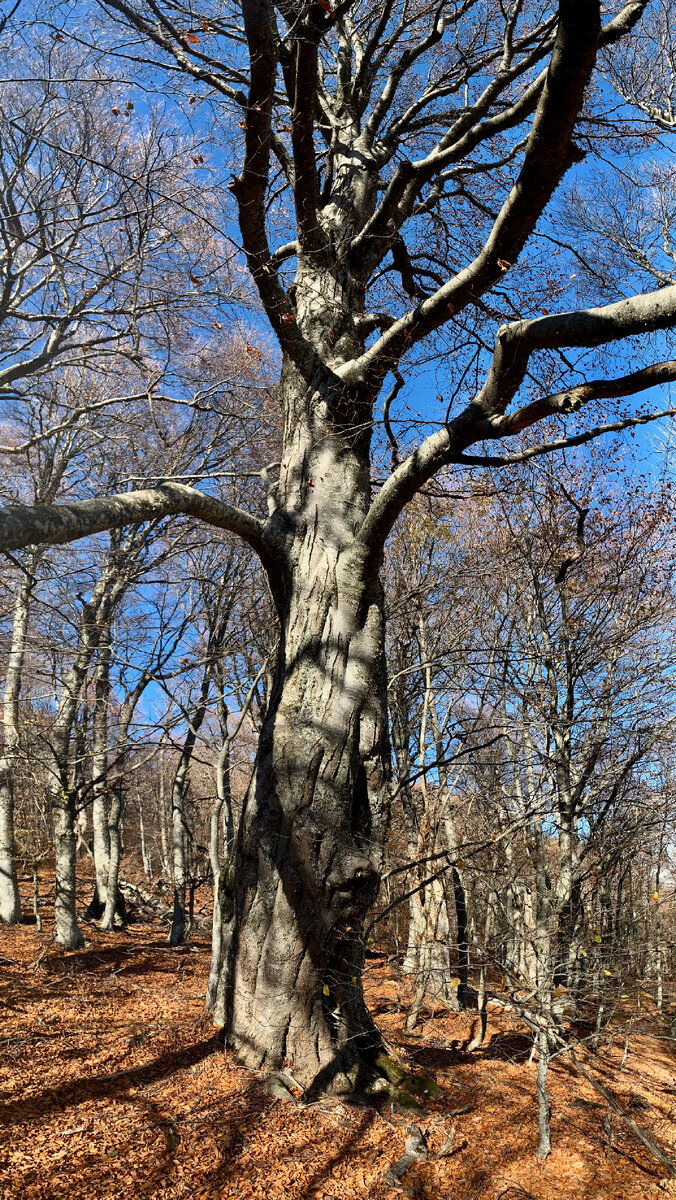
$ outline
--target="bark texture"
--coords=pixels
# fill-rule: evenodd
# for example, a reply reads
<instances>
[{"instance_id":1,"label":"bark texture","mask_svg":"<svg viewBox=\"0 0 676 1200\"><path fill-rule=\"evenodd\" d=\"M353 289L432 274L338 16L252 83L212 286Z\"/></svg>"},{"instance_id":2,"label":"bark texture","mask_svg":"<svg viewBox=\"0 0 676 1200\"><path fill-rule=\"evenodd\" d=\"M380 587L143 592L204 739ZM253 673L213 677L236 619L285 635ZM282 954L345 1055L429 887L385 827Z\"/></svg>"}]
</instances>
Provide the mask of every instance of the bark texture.
<instances>
[{"instance_id":1,"label":"bark texture","mask_svg":"<svg viewBox=\"0 0 676 1200\"><path fill-rule=\"evenodd\" d=\"M285 550L271 581L281 623L281 644L252 785L241 820L234 859L220 874L219 903L222 921L217 982L209 998L216 1020L225 1026L227 1043L246 1066L277 1068L287 1061L309 1087L353 1087L362 1062L374 1059L381 1042L362 999L361 972L364 956L360 924L378 889L381 839L387 816L388 757L385 699L382 600L379 579L367 569L364 549L354 536L369 500L368 436L336 431L336 410L354 400L322 389L322 379L308 389L287 366L285 372L289 418L277 503L278 540Z\"/></svg>"}]
</instances>

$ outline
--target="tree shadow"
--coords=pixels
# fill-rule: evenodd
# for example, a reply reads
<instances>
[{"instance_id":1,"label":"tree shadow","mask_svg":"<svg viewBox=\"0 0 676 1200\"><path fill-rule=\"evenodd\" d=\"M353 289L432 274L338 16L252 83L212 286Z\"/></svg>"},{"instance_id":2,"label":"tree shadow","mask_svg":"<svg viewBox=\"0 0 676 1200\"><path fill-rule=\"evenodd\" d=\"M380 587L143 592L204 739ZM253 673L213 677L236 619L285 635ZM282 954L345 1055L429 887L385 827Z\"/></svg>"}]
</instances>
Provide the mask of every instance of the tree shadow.
<instances>
[{"instance_id":1,"label":"tree shadow","mask_svg":"<svg viewBox=\"0 0 676 1200\"><path fill-rule=\"evenodd\" d=\"M152 1083L171 1075L175 1072L200 1062L222 1047L222 1036L220 1031L188 1048L165 1053L150 1062L99 1077L81 1076L59 1087L50 1088L25 1100L17 1099L0 1106L0 1125L38 1121L49 1113L66 1109L88 1099L116 1096L130 1088Z\"/></svg>"},{"instance_id":2,"label":"tree shadow","mask_svg":"<svg viewBox=\"0 0 676 1200\"><path fill-rule=\"evenodd\" d=\"M337 1152L333 1154L324 1166L309 1176L305 1183L303 1190L299 1192L298 1200L309 1200L321 1183L327 1181L333 1170L353 1153L356 1145L372 1124L375 1116L375 1112L366 1112L362 1116L343 1144Z\"/></svg>"},{"instance_id":3,"label":"tree shadow","mask_svg":"<svg viewBox=\"0 0 676 1200\"><path fill-rule=\"evenodd\" d=\"M166 941L144 942L141 948L132 942L120 945L92 947L63 956L57 953L47 956L41 964L41 970L50 975L68 977L87 973L108 977L111 969L119 968L116 974L176 973L176 960L191 957L203 949L203 945L194 946L190 944L171 948ZM157 962L157 951L164 952L161 962Z\"/></svg>"}]
</instances>

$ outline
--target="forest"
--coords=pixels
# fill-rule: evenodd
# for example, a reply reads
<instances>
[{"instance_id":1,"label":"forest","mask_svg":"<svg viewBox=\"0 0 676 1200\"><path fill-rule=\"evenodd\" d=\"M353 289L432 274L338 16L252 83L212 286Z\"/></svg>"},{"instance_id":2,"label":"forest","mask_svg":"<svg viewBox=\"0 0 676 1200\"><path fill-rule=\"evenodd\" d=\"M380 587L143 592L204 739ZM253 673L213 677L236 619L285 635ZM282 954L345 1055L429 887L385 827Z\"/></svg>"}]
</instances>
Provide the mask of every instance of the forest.
<instances>
[{"instance_id":1,"label":"forest","mask_svg":"<svg viewBox=\"0 0 676 1200\"><path fill-rule=\"evenodd\" d=\"M0 1195L9 1199L382 1200L657 1200L676 1193L676 145L676 0L66 0L3 0L0 20Z\"/></svg>"}]
</instances>

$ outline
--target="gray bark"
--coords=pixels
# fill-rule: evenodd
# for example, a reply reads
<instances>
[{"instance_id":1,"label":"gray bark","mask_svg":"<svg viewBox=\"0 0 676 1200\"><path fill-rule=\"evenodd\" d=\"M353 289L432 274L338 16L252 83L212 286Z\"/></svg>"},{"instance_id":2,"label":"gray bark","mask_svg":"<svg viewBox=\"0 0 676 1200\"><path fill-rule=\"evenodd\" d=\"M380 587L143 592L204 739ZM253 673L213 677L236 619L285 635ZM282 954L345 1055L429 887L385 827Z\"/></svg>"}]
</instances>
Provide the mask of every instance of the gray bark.
<instances>
[{"instance_id":1,"label":"gray bark","mask_svg":"<svg viewBox=\"0 0 676 1200\"><path fill-rule=\"evenodd\" d=\"M83 941L76 915L76 882L75 878L76 844L75 827L77 815L76 802L77 790L72 781L69 759L71 739L76 720L81 692L94 654L98 647L102 629L106 628L116 604L124 593L126 582L113 555L102 572L92 592L91 601L83 603L78 645L73 661L63 680L62 690L50 739L49 783L55 847L56 878L55 897L56 941L66 949L76 949Z\"/></svg>"},{"instance_id":2,"label":"gray bark","mask_svg":"<svg viewBox=\"0 0 676 1200\"><path fill-rule=\"evenodd\" d=\"M34 549L27 554L15 603L10 647L3 702L3 746L0 758L0 920L12 925L21 921L21 909L14 855L14 768L20 745L19 701L25 656L30 604L35 582L35 572L41 551Z\"/></svg>"},{"instance_id":3,"label":"gray bark","mask_svg":"<svg viewBox=\"0 0 676 1200\"><path fill-rule=\"evenodd\" d=\"M387 479L372 503L369 491L369 445L375 399L388 373L410 348L492 290L517 259L573 159L571 139L600 44L613 43L640 18L643 3L629 3L602 29L598 0L566 0L553 22L523 36L508 22L498 35L504 62L483 97L442 122L419 161L407 158L419 114L442 97L434 87L412 107L401 102L419 56L442 41L445 25L436 11L420 46L394 43L386 87L371 66L381 49L389 16L379 22L364 55L327 6L308 5L280 37L274 7L265 0L243 0L241 21L249 58L243 167L232 184L247 265L284 358L279 394L286 419L280 477L268 524L189 488L169 484L143 492L46 509L15 506L0 512L0 546L63 540L136 521L185 512L235 532L256 548L268 572L280 619L281 645L251 788L238 833L233 870L222 871L218 894L222 921L214 1012L225 1028L227 1042L246 1065L278 1067L289 1058L302 1078L319 1086L350 1071L358 1054L372 1058L380 1042L362 1001L360 924L377 888L387 809L388 750L383 658L382 601L378 575L384 541L405 504L439 469L453 462L488 462L462 453L477 440L504 437L553 413L565 413L588 397L560 395L505 416L535 349L592 345L675 323L676 293L665 291L598 310L512 325L499 331L493 368L480 396L423 442ZM438 202L449 171L500 134L512 132L532 118L520 166L476 257L435 290L402 315L369 327L385 331L367 346L363 335L367 286L390 252L405 260L402 227ZM108 0L105 4L165 54L171 45L172 66L241 104L241 76L228 63L206 68L185 41L176 53L173 22L157 3L150 21L141 6ZM297 237L290 248L273 255L267 236L273 146L293 193ZM340 45L334 88L319 85L319 46L329 29ZM272 127L282 89L286 87L291 149ZM293 253L298 263L293 288L285 288L277 267ZM550 442L495 461L512 461L553 448ZM598 435L598 428L558 444L575 444ZM319 167L315 144L326 139L325 162ZM622 428L651 418L640 416L604 428ZM634 376L626 387L640 389L646 378ZM615 394L600 380L595 394Z\"/></svg>"},{"instance_id":4,"label":"gray bark","mask_svg":"<svg viewBox=\"0 0 676 1200\"><path fill-rule=\"evenodd\" d=\"M100 927L105 930L113 930L115 926L115 917L120 907L119 878L119 871L121 856L121 845L120 822L123 804L122 780L118 778L113 789L107 820L108 846L108 855L106 885L106 901Z\"/></svg>"},{"instance_id":5,"label":"gray bark","mask_svg":"<svg viewBox=\"0 0 676 1200\"><path fill-rule=\"evenodd\" d=\"M106 898L101 924L101 929L114 930L116 915L124 923L126 919L126 908L123 894L119 885L119 872L122 850L121 822L124 809L125 789L124 775L127 757L129 729L136 707L151 678L151 670L144 670L133 689L127 693L120 709L117 738L114 748L114 768L106 775L106 785L111 797L107 814L107 844L108 848L107 873L105 882Z\"/></svg>"},{"instance_id":6,"label":"gray bark","mask_svg":"<svg viewBox=\"0 0 676 1200\"><path fill-rule=\"evenodd\" d=\"M333 397L318 383L309 391L289 375L288 363L284 373L289 415L278 500L277 523L287 546L277 574L271 581L281 625L281 640L272 692L261 733L253 784L240 822L233 871L222 871L219 895L223 926L213 1011L238 1059L251 1067L279 1068L286 1060L309 1086L330 1087L333 1081L355 1078L360 1058L373 1059L382 1044L364 1004L360 978L364 952L359 928L378 887L381 843L386 822L388 761L381 589L377 577L367 571L365 552L354 535L368 502L367 448L354 437L327 436L327 424L338 406L356 402L350 395Z\"/></svg>"},{"instance_id":7,"label":"gray bark","mask_svg":"<svg viewBox=\"0 0 676 1200\"><path fill-rule=\"evenodd\" d=\"M546 1083L549 1065L550 1053L546 1029L541 1029L537 1035L538 1055L537 1083L536 1088L538 1111L539 1142L536 1154L538 1159L545 1160L551 1152L550 1122L550 1104L546 1089Z\"/></svg>"},{"instance_id":8,"label":"gray bark","mask_svg":"<svg viewBox=\"0 0 676 1200\"><path fill-rule=\"evenodd\" d=\"M165 752L163 744L158 755L159 761L158 804L158 819L160 835L160 851L163 875L171 879L171 866L167 834L168 819L166 797L165 760Z\"/></svg>"},{"instance_id":9,"label":"gray bark","mask_svg":"<svg viewBox=\"0 0 676 1200\"><path fill-rule=\"evenodd\" d=\"M229 592L224 609L211 628L206 653L206 661L197 702L192 713L172 785L172 852L174 899L172 922L169 938L170 945L181 945L187 936L186 913L186 886L185 807L189 778L189 770L199 730L207 714L209 695L218 659L221 655L228 627L232 597Z\"/></svg>"},{"instance_id":10,"label":"gray bark","mask_svg":"<svg viewBox=\"0 0 676 1200\"><path fill-rule=\"evenodd\" d=\"M93 836L92 840L95 871L95 890L86 915L93 919L100 919L106 907L110 849L108 820L108 712L110 685L111 635L110 626L106 626L102 631L99 642L97 663L94 681L95 699L92 726L92 828Z\"/></svg>"},{"instance_id":11,"label":"gray bark","mask_svg":"<svg viewBox=\"0 0 676 1200\"><path fill-rule=\"evenodd\" d=\"M223 697L223 680L219 677L218 717L223 744L216 765L216 797L211 813L209 851L213 882L212 947L210 974L207 989L207 1006L212 1007L215 1002L218 985L222 950L223 920L220 903L221 893L221 872L230 870L233 858L235 833L230 770L230 752L233 741L239 732L252 704L258 682L268 668L267 659L256 676L232 730L228 726L229 713ZM221 821L223 825L224 861L223 866L219 850Z\"/></svg>"}]
</instances>

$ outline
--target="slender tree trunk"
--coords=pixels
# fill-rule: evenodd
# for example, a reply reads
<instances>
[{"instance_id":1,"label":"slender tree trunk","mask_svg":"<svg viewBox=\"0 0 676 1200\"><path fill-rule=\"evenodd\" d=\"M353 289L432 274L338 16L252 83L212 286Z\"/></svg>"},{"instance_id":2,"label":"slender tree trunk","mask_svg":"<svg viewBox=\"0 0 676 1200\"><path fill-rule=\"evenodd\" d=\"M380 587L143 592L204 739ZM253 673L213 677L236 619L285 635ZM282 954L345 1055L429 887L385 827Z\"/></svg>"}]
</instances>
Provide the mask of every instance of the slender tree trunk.
<instances>
[{"instance_id":1,"label":"slender tree trunk","mask_svg":"<svg viewBox=\"0 0 676 1200\"><path fill-rule=\"evenodd\" d=\"M10 925L21 921L21 909L14 855L14 770L20 742L19 701L25 655L30 604L35 582L35 572L39 558L39 550L30 550L27 556L14 608L13 626L5 685L3 708L3 748L0 757L0 920Z\"/></svg>"},{"instance_id":2,"label":"slender tree trunk","mask_svg":"<svg viewBox=\"0 0 676 1200\"><path fill-rule=\"evenodd\" d=\"M172 921L168 943L173 946L181 945L185 939L186 927L186 862L185 839L185 819L184 814L187 785L187 774L190 756L184 762L184 755L173 781L171 801L172 823L172 863L173 885L173 906Z\"/></svg>"},{"instance_id":3,"label":"slender tree trunk","mask_svg":"<svg viewBox=\"0 0 676 1200\"><path fill-rule=\"evenodd\" d=\"M41 916L39 910L39 876L38 872L39 862L38 858L34 856L32 862L33 888L33 911L37 930L40 934L43 928Z\"/></svg>"},{"instance_id":4,"label":"slender tree trunk","mask_svg":"<svg viewBox=\"0 0 676 1200\"><path fill-rule=\"evenodd\" d=\"M86 912L87 919L97 920L103 915L106 906L110 848L107 807L108 781L108 710L110 685L111 633L109 626L102 630L99 641L98 658L94 680L95 698L92 725L92 821L95 880L94 894Z\"/></svg>"},{"instance_id":5,"label":"slender tree trunk","mask_svg":"<svg viewBox=\"0 0 676 1200\"><path fill-rule=\"evenodd\" d=\"M420 953L424 940L426 924L424 909L424 897L422 891L418 891L409 899L409 916L406 954L402 966L402 971L406 974L413 975L417 974L420 968ZM417 852L417 843L413 849L409 848L410 859L415 859Z\"/></svg>"},{"instance_id":6,"label":"slender tree trunk","mask_svg":"<svg viewBox=\"0 0 676 1200\"><path fill-rule=\"evenodd\" d=\"M107 626L115 605L123 595L125 583L113 556L97 581L90 601L83 605L78 646L72 665L64 678L51 738L50 757L50 790L55 852L55 897L56 941L66 949L73 949L82 945L83 939L77 922L75 865L76 861L76 788L71 778L69 755L72 733L75 725L80 695L94 654L98 646L101 629ZM77 763L74 774L77 779Z\"/></svg>"},{"instance_id":7,"label":"slender tree trunk","mask_svg":"<svg viewBox=\"0 0 676 1200\"><path fill-rule=\"evenodd\" d=\"M76 846L75 825L76 817L75 794L60 771L51 788L51 800L55 858L55 906L56 940L62 947L69 950L76 949L85 943L79 928L76 911ZM67 746L65 751L67 763Z\"/></svg>"},{"instance_id":8,"label":"slender tree trunk","mask_svg":"<svg viewBox=\"0 0 676 1200\"><path fill-rule=\"evenodd\" d=\"M269 572L282 630L274 683L260 737L252 789L240 821L233 872L221 873L220 901L223 927L213 1012L238 1060L255 1069L292 1063L301 1081L316 1088L347 1090L356 1084L362 1064L373 1061L383 1045L364 1003L361 980L364 955L361 923L377 892L387 812L388 753L381 586L354 534L368 504L367 433L341 437L327 421L354 398L311 391L306 411L304 383L288 379L288 369L283 377L289 415L278 496L279 560Z\"/></svg>"},{"instance_id":9,"label":"slender tree trunk","mask_svg":"<svg viewBox=\"0 0 676 1200\"><path fill-rule=\"evenodd\" d=\"M120 910L119 873L121 854L120 819L122 810L123 796L121 781L117 780L113 790L108 817L108 843L109 847L108 862L108 873L106 881L106 901L100 929L112 931L115 927L115 914Z\"/></svg>"},{"instance_id":10,"label":"slender tree trunk","mask_svg":"<svg viewBox=\"0 0 676 1200\"><path fill-rule=\"evenodd\" d=\"M218 659L222 650L228 626L231 605L227 604L225 609L210 630L206 662L197 703L191 717L172 787L172 853L174 890L173 895L173 912L169 943L174 946L182 944L187 935L186 914L186 886L185 805L187 793L189 770L199 730L206 716L210 690Z\"/></svg>"},{"instance_id":11,"label":"slender tree trunk","mask_svg":"<svg viewBox=\"0 0 676 1200\"><path fill-rule=\"evenodd\" d=\"M550 1052L546 1030L542 1030L537 1034L538 1056L538 1062L536 1090L538 1110L539 1141L536 1156L539 1160L545 1160L549 1155L551 1151L550 1120L550 1104L546 1089L546 1085L550 1056Z\"/></svg>"},{"instance_id":12,"label":"slender tree trunk","mask_svg":"<svg viewBox=\"0 0 676 1200\"><path fill-rule=\"evenodd\" d=\"M112 776L108 781L111 798L107 818L108 870L106 881L106 901L101 924L103 930L115 929L115 915L119 916L121 923L126 923L127 913L123 894L119 887L119 871L123 848L122 833L122 818L124 810L125 786L124 774L128 745L129 729L136 706L151 677L151 670L144 670L135 686L126 696L120 709L118 733L114 756L115 764Z\"/></svg>"},{"instance_id":13,"label":"slender tree trunk","mask_svg":"<svg viewBox=\"0 0 676 1200\"><path fill-rule=\"evenodd\" d=\"M152 862L151 851L146 838L143 807L143 803L139 789L137 787L137 800L139 823L139 832L140 838L142 863L145 876L148 880L152 880Z\"/></svg>"},{"instance_id":14,"label":"slender tree trunk","mask_svg":"<svg viewBox=\"0 0 676 1200\"><path fill-rule=\"evenodd\" d=\"M213 879L212 949L210 974L207 991L207 1006L212 1007L215 1000L218 983L218 970L221 957L222 917L220 905L221 888L220 881L222 868L219 847L222 815L224 819L224 853L226 870L232 857L234 833L230 776L230 736L228 732L228 709L221 697L219 704L219 718L223 743L216 765L216 796L210 816L210 838L209 845L210 861Z\"/></svg>"},{"instance_id":15,"label":"slender tree trunk","mask_svg":"<svg viewBox=\"0 0 676 1200\"><path fill-rule=\"evenodd\" d=\"M164 747L161 747L159 756L158 816L160 835L160 850L163 876L171 878L171 866L167 835L168 816L167 812L165 772L165 754Z\"/></svg>"}]
</instances>

